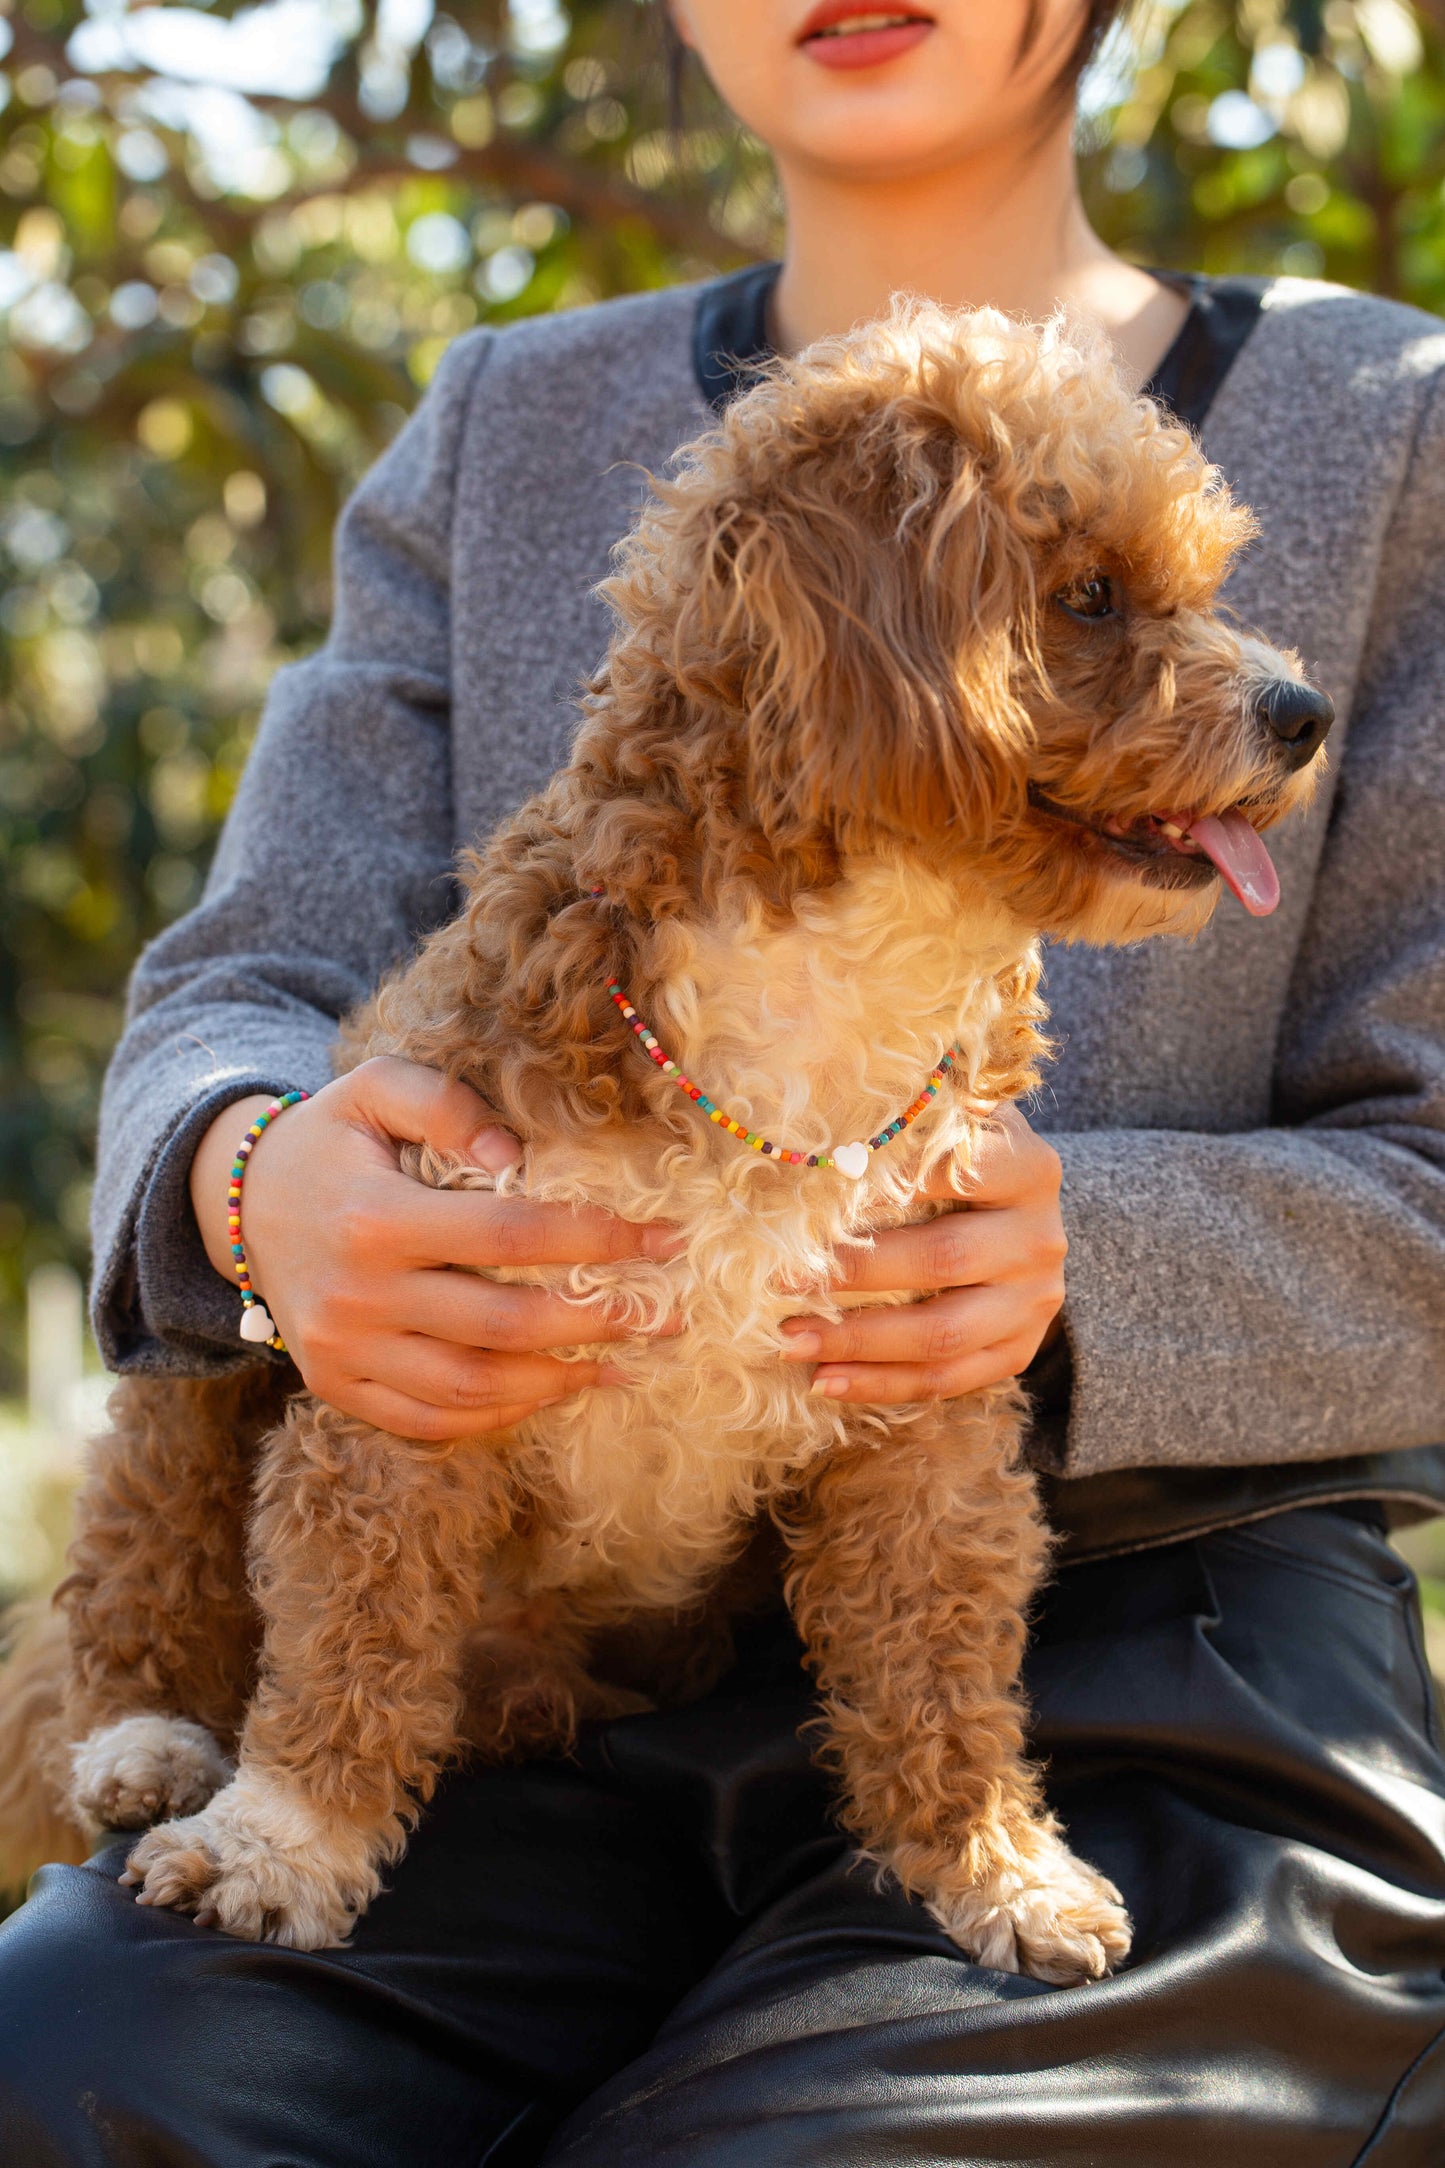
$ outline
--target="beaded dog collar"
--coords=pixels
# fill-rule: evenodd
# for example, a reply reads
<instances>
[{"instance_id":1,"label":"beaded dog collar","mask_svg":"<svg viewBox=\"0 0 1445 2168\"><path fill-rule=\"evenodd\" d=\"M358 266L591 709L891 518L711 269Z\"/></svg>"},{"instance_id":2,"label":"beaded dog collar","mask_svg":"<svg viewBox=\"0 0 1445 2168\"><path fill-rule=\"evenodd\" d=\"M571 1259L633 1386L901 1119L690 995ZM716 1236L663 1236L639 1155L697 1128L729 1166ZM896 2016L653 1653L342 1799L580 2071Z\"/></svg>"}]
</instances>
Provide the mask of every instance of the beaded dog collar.
<instances>
[{"instance_id":1,"label":"beaded dog collar","mask_svg":"<svg viewBox=\"0 0 1445 2168\"><path fill-rule=\"evenodd\" d=\"M614 981L606 986L609 995L654 1063L715 1123L753 1150L792 1165L832 1168L855 1180L867 1171L870 1153L880 1150L906 1129L929 1105L962 1052L957 1043L941 1057L916 1101L872 1138L834 1146L822 1153L805 1154L783 1147L759 1135L727 1116L665 1053L618 983Z\"/></svg>"}]
</instances>

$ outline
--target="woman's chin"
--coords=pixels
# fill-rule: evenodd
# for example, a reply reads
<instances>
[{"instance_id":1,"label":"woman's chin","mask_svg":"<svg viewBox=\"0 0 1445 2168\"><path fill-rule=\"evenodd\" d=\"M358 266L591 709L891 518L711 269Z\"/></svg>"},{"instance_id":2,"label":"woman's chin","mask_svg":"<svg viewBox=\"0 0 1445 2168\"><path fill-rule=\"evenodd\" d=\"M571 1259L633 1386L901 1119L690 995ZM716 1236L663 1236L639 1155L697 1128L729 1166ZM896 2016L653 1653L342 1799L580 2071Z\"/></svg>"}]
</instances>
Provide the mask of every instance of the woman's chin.
<instances>
[{"instance_id":1,"label":"woman's chin","mask_svg":"<svg viewBox=\"0 0 1445 2168\"><path fill-rule=\"evenodd\" d=\"M960 162L999 142L1016 139L1031 110L1005 82L991 99L986 70L971 78L965 69L930 67L931 41L888 70L826 71L799 54L786 69L786 97L768 100L770 111L749 113L744 85L739 87L740 118L766 141L782 169L795 163L832 177L871 182L919 180L957 168Z\"/></svg>"},{"instance_id":2,"label":"woman's chin","mask_svg":"<svg viewBox=\"0 0 1445 2168\"><path fill-rule=\"evenodd\" d=\"M943 105L932 91L888 91L881 85L866 91L867 78L841 74L831 79L837 88L820 97L816 89L798 100L768 140L783 171L791 164L833 179L881 184L919 180L951 168L993 130L991 117Z\"/></svg>"}]
</instances>

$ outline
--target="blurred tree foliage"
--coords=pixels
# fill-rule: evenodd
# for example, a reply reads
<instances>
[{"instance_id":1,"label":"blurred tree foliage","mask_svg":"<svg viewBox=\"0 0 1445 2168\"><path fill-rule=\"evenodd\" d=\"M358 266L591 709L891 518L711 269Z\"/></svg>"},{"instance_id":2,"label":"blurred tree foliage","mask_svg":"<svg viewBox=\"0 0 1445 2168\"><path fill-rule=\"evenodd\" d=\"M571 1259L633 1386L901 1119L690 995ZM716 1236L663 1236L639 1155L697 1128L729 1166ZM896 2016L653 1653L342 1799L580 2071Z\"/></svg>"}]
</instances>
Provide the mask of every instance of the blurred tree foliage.
<instances>
[{"instance_id":1,"label":"blurred tree foliage","mask_svg":"<svg viewBox=\"0 0 1445 2168\"><path fill-rule=\"evenodd\" d=\"M328 540L338 501L404 417L448 341L472 325L710 273L772 248L777 214L765 160L695 84L674 114L655 8L642 0L480 0L447 15L430 0L269 0L256 7L127 6L120 0L0 0L0 1063L0 1385L14 1384L22 1276L43 1257L82 1256L97 1087L136 947L194 898L271 672L320 638L328 610ZM1137 14L1131 60L1117 37L1087 84L1081 132L1091 210L1112 242L1146 262L1320 275L1445 307L1445 41L1430 14L1395 0L1179 0Z\"/></svg>"}]
</instances>

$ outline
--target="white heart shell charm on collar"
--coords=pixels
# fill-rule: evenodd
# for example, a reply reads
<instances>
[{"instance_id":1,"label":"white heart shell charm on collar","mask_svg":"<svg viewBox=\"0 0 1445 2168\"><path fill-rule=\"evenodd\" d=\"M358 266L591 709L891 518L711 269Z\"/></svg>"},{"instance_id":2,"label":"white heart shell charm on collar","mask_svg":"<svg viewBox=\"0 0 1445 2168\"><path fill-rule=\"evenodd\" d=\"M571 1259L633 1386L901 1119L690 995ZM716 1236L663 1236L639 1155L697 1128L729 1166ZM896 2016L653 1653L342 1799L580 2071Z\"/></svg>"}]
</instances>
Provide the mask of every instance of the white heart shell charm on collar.
<instances>
[{"instance_id":1,"label":"white heart shell charm on collar","mask_svg":"<svg viewBox=\"0 0 1445 2168\"><path fill-rule=\"evenodd\" d=\"M248 1343L269 1343L276 1331L274 1323L264 1304L257 1301L244 1307L239 1326L240 1339Z\"/></svg>"},{"instance_id":2,"label":"white heart shell charm on collar","mask_svg":"<svg viewBox=\"0 0 1445 2168\"><path fill-rule=\"evenodd\" d=\"M861 1141L855 1141L834 1148L831 1157L836 1170L854 1180L861 1179L867 1171L871 1157L869 1146Z\"/></svg>"}]
</instances>

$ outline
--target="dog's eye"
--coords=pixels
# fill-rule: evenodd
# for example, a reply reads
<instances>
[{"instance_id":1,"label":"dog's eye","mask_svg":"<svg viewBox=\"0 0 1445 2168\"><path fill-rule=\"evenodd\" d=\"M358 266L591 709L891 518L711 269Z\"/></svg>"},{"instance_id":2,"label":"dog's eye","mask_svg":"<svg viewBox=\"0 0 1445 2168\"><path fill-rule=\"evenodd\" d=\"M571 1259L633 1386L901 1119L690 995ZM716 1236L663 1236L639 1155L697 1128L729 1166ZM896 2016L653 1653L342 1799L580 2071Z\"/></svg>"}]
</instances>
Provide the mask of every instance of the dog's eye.
<instances>
[{"instance_id":1,"label":"dog's eye","mask_svg":"<svg viewBox=\"0 0 1445 2168\"><path fill-rule=\"evenodd\" d=\"M1072 618L1087 623L1095 623L1117 614L1113 586L1107 575L1098 571L1072 583L1058 593L1055 599L1061 609Z\"/></svg>"}]
</instances>

